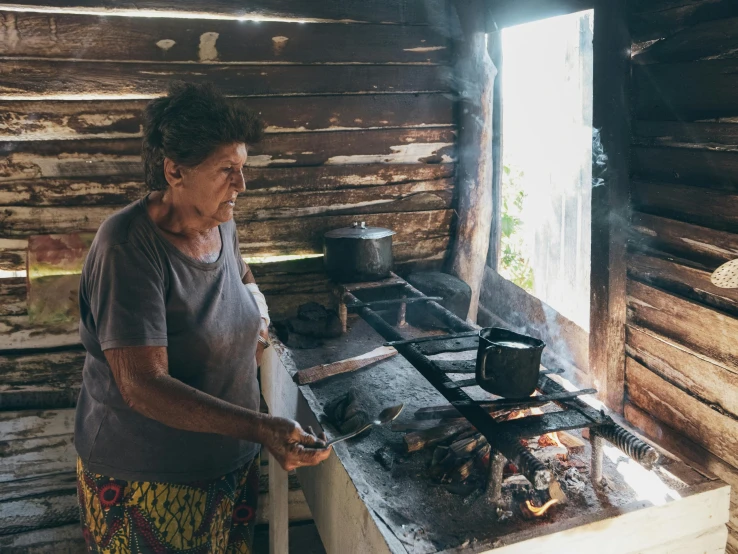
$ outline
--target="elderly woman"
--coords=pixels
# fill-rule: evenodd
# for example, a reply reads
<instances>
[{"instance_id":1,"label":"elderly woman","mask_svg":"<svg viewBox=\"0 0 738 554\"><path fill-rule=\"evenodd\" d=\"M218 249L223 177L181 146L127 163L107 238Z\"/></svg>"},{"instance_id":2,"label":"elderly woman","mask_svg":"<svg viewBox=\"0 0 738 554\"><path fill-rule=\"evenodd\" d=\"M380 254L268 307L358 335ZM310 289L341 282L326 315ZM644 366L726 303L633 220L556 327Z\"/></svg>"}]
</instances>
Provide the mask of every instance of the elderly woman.
<instances>
[{"instance_id":1,"label":"elderly woman","mask_svg":"<svg viewBox=\"0 0 738 554\"><path fill-rule=\"evenodd\" d=\"M245 190L243 171L247 158L247 145L258 140L263 126L253 115L237 110L209 86L176 85L166 97L152 101L146 109L143 148L145 179L151 193L107 219L99 230L86 260L80 285L81 339L87 351L75 425L75 444L78 454L78 487L84 535L90 552L120 553L135 552L241 553L250 551L258 490L258 451L262 444L285 469L318 464L330 454L323 439L303 430L297 422L260 413L257 368L263 348L268 346L266 305L250 271L241 258L233 213L238 194Z\"/></svg>"}]
</instances>

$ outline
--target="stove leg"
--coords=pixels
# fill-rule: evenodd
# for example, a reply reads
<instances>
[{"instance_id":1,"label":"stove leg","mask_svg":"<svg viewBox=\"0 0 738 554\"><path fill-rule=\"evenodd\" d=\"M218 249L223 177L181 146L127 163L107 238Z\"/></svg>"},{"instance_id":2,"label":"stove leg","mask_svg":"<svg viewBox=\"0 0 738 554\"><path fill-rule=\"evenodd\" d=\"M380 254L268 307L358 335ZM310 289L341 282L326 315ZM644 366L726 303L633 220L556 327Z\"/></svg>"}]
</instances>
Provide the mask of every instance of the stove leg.
<instances>
[{"instance_id":1,"label":"stove leg","mask_svg":"<svg viewBox=\"0 0 738 554\"><path fill-rule=\"evenodd\" d=\"M603 449L604 445L604 439L590 428L590 439L592 451L590 475L592 482L595 487L600 487L603 483L603 465L604 453Z\"/></svg>"},{"instance_id":2,"label":"stove leg","mask_svg":"<svg viewBox=\"0 0 738 554\"><path fill-rule=\"evenodd\" d=\"M498 452L494 451L490 454L489 474L488 477L487 488L488 498L492 503L499 504L502 496L503 472L507 460L503 455Z\"/></svg>"},{"instance_id":3,"label":"stove leg","mask_svg":"<svg viewBox=\"0 0 738 554\"><path fill-rule=\"evenodd\" d=\"M342 332L344 335L347 331L347 324L348 312L346 303L343 297L343 291L339 289L335 289L333 292L335 299L336 310L341 324Z\"/></svg>"},{"instance_id":4,"label":"stove leg","mask_svg":"<svg viewBox=\"0 0 738 554\"><path fill-rule=\"evenodd\" d=\"M407 303L401 303L398 310L397 317L397 327L404 327L407 325L406 318L406 313ZM406 298L406 295L403 295L402 298Z\"/></svg>"}]
</instances>

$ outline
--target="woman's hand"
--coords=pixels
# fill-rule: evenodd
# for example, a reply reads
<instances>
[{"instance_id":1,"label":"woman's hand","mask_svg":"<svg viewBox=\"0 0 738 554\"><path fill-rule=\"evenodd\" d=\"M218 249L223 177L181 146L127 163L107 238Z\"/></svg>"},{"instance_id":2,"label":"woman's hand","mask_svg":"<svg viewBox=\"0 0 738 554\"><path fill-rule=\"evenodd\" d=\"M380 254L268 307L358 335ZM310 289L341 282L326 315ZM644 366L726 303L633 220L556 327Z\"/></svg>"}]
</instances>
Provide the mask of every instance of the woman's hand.
<instances>
[{"instance_id":1,"label":"woman's hand","mask_svg":"<svg viewBox=\"0 0 738 554\"><path fill-rule=\"evenodd\" d=\"M269 337L268 326L265 319L260 319L260 324L259 335L267 341L269 341ZM258 368L261 364L262 358L265 347L261 342L258 342L256 352L256 364Z\"/></svg>"},{"instance_id":2,"label":"woman's hand","mask_svg":"<svg viewBox=\"0 0 738 554\"><path fill-rule=\"evenodd\" d=\"M305 466L314 466L327 459L331 452L331 447L325 448L326 441L324 435L317 437L310 429L308 433L295 421L285 418L275 417L270 420L267 429L268 436L263 444L282 467L286 471Z\"/></svg>"}]
</instances>

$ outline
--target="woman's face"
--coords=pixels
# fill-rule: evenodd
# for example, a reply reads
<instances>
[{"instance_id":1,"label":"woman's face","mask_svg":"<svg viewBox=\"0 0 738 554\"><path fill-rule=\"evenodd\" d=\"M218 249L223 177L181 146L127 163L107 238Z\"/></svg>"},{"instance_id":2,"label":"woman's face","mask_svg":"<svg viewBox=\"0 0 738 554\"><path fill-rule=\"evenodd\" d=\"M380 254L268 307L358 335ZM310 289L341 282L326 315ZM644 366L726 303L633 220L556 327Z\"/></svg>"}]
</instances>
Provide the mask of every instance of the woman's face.
<instances>
[{"instance_id":1,"label":"woman's face","mask_svg":"<svg viewBox=\"0 0 738 554\"><path fill-rule=\"evenodd\" d=\"M244 143L235 143L218 147L213 154L196 167L190 168L178 167L180 179L174 183L170 180L172 191L177 197L179 205L204 222L210 222L216 225L226 222L232 218L237 195L245 190L243 171L247 158L247 149Z\"/></svg>"}]
</instances>

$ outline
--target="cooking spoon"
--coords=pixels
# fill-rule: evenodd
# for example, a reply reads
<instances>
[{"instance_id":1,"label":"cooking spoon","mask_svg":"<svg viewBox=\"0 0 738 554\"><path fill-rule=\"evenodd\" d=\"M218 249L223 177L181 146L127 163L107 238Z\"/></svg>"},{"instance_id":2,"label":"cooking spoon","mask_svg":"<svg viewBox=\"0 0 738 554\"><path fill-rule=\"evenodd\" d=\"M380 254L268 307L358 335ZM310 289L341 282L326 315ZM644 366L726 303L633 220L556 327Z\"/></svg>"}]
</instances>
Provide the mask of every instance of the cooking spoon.
<instances>
[{"instance_id":1,"label":"cooking spoon","mask_svg":"<svg viewBox=\"0 0 738 554\"><path fill-rule=\"evenodd\" d=\"M404 403L398 405L386 408L380 412L377 419L369 422L356 430L331 440L326 444L326 448L343 441L349 439L362 433L373 426L378 426L388 424L398 417L404 407Z\"/></svg>"},{"instance_id":2,"label":"cooking spoon","mask_svg":"<svg viewBox=\"0 0 738 554\"><path fill-rule=\"evenodd\" d=\"M729 289L738 288L738 259L727 262L712 273L711 278L712 284L720 288L725 288Z\"/></svg>"}]
</instances>

